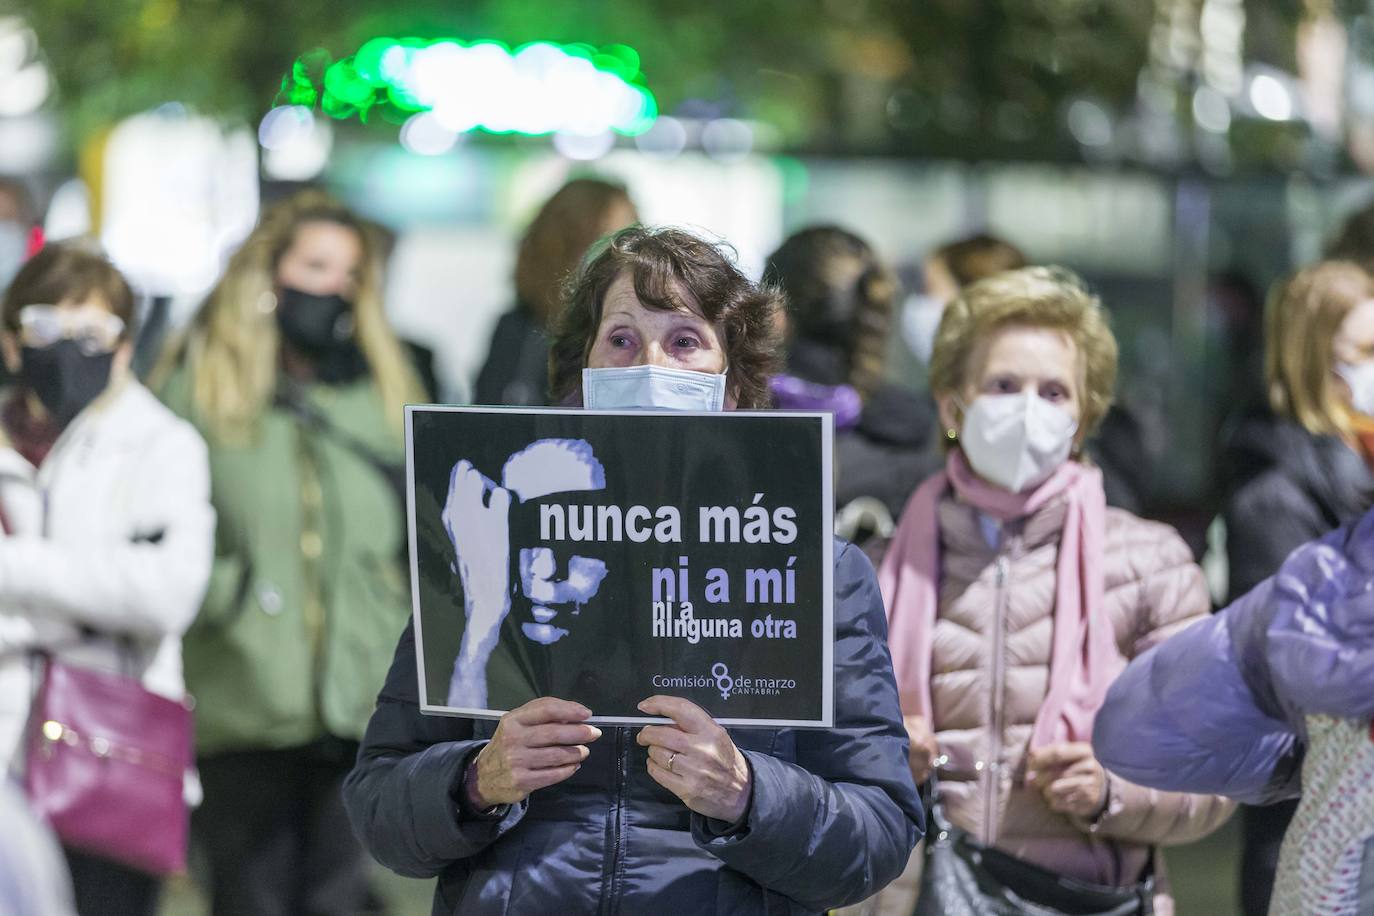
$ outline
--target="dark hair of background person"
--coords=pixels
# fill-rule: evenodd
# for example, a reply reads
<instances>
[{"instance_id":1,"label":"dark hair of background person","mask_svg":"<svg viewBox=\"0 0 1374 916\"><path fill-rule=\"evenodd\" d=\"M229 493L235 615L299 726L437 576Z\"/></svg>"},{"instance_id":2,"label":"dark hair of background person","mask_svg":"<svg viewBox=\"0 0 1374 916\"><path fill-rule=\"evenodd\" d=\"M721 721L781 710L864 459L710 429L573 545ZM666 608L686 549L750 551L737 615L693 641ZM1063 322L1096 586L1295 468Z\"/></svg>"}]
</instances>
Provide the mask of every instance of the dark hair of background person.
<instances>
[{"instance_id":1,"label":"dark hair of background person","mask_svg":"<svg viewBox=\"0 0 1374 916\"><path fill-rule=\"evenodd\" d=\"M763 409L770 405L768 381L777 368L779 344L774 315L782 306L780 293L750 281L720 247L680 229L633 227L618 232L585 264L568 289L565 306L553 330L549 361L550 388L557 403L573 398L580 392L581 375L601 322L605 296L617 278L627 273L632 279L636 296L645 307L665 311L674 310L697 311L722 332L728 370L727 389L741 409Z\"/></svg>"},{"instance_id":2,"label":"dark hair of background person","mask_svg":"<svg viewBox=\"0 0 1374 916\"><path fill-rule=\"evenodd\" d=\"M883 383L885 362L898 288L895 275L881 263L869 245L857 235L835 226L816 226L793 234L768 258L763 277L765 283L779 287L785 296L791 336L841 350L844 379L866 399Z\"/></svg>"},{"instance_id":3,"label":"dark hair of background person","mask_svg":"<svg viewBox=\"0 0 1374 916\"><path fill-rule=\"evenodd\" d=\"M1325 260L1338 260L1353 261L1367 270L1374 270L1374 203L1370 203L1350 214L1328 246L1325 255Z\"/></svg>"},{"instance_id":4,"label":"dark hair of background person","mask_svg":"<svg viewBox=\"0 0 1374 916\"><path fill-rule=\"evenodd\" d=\"M100 298L125 325L124 335L126 339L131 336L135 314L135 300L131 288L121 273L104 256L73 243L49 243L23 265L6 291L0 310L0 320L8 331L17 332L20 327L20 313L24 307L37 304L48 305L75 304L94 296Z\"/></svg>"},{"instance_id":5,"label":"dark hair of background person","mask_svg":"<svg viewBox=\"0 0 1374 916\"><path fill-rule=\"evenodd\" d=\"M542 326L549 326L558 314L563 286L576 269L587 250L608 231L618 213L629 213L634 222L636 210L627 191L622 185L599 179L579 178L568 182L546 201L532 221L519 244L515 266L515 286L518 299L529 308Z\"/></svg>"},{"instance_id":6,"label":"dark hair of background person","mask_svg":"<svg viewBox=\"0 0 1374 916\"><path fill-rule=\"evenodd\" d=\"M932 252L932 258L939 260L949 272L952 278L961 288L975 282L1003 272L1029 266L1029 261L1021 250L1006 241L986 233L980 233L964 239L946 244Z\"/></svg>"}]
</instances>

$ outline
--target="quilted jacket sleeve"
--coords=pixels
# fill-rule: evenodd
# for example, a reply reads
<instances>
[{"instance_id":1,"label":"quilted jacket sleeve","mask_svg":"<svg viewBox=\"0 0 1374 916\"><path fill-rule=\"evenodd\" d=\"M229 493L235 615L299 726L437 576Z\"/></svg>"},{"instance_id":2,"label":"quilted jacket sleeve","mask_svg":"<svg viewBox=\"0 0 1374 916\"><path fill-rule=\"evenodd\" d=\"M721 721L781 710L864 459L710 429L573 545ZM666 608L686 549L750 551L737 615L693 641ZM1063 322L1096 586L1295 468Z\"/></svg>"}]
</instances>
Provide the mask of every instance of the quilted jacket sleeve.
<instances>
[{"instance_id":1,"label":"quilted jacket sleeve","mask_svg":"<svg viewBox=\"0 0 1374 916\"><path fill-rule=\"evenodd\" d=\"M1185 543L1171 530L1151 523L1147 529L1157 540L1152 549L1143 553L1150 563L1140 571L1136 634L1125 650L1130 658L1139 658L1155 647L1210 620L1211 602L1204 577ZM1189 843L1210 833L1222 825L1234 809L1233 802L1215 795L1165 791L1132 782L1118 771L1111 779L1107 807L1095 821L1080 823L1087 831L1107 837L1154 845ZM1105 767L1112 768L1099 756Z\"/></svg>"},{"instance_id":2,"label":"quilted jacket sleeve","mask_svg":"<svg viewBox=\"0 0 1374 916\"><path fill-rule=\"evenodd\" d=\"M1252 803L1268 803L1297 795L1301 751L1296 734L1274 694L1266 673L1266 631L1272 616L1272 580L1265 582L1224 611L1192 627L1175 638L1135 659L1111 688L1094 726L1094 749L1099 760L1112 773L1152 790L1216 793Z\"/></svg>"},{"instance_id":3,"label":"quilted jacket sleeve","mask_svg":"<svg viewBox=\"0 0 1374 916\"><path fill-rule=\"evenodd\" d=\"M367 728L354 769L345 780L343 796L351 823L362 844L379 862L396 872L412 877L433 877L454 861L475 855L513 828L524 815L528 802L499 808L492 817L470 817L458 804L456 792L470 757L486 743L473 737L473 720L422 715L419 710L413 623L403 633L376 710Z\"/></svg>"}]
</instances>

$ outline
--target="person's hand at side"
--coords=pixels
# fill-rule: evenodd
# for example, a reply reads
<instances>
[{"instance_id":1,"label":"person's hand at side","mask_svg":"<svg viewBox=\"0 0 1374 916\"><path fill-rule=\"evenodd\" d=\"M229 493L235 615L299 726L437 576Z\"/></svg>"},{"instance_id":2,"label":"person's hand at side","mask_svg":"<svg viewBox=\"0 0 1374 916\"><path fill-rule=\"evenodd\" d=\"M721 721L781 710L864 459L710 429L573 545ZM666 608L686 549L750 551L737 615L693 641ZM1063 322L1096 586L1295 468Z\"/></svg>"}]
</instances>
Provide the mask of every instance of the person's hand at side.
<instances>
[{"instance_id":1,"label":"person's hand at side","mask_svg":"<svg viewBox=\"0 0 1374 916\"><path fill-rule=\"evenodd\" d=\"M740 822L748 806L752 791L752 777L749 765L724 728L720 726L700 707L686 699L666 696L653 696L637 706L644 714L664 716L673 720L673 725L653 725L642 728L635 740L648 749L648 771L652 778L679 798L689 809L706 817L732 824Z\"/></svg>"},{"instance_id":2,"label":"person's hand at side","mask_svg":"<svg viewBox=\"0 0 1374 916\"><path fill-rule=\"evenodd\" d=\"M1050 808L1057 812L1091 820L1100 815L1108 800L1108 779L1105 771L1093 755L1092 746L1085 742L1052 744L1032 751L1028 759L1027 783L1033 788L1041 792Z\"/></svg>"},{"instance_id":3,"label":"person's hand at side","mask_svg":"<svg viewBox=\"0 0 1374 916\"><path fill-rule=\"evenodd\" d=\"M909 762L914 781L919 785L928 779L934 767L934 762L939 754L938 744L930 725L924 717L916 715L905 715L903 720L909 739Z\"/></svg>"},{"instance_id":4,"label":"person's hand at side","mask_svg":"<svg viewBox=\"0 0 1374 916\"><path fill-rule=\"evenodd\" d=\"M592 712L580 704L551 697L540 697L503 715L492 738L477 755L466 775L465 791L469 805L480 811L496 806L519 803L534 791L560 783L573 775L590 753L587 745L601 737L601 730L586 723Z\"/></svg>"}]
</instances>

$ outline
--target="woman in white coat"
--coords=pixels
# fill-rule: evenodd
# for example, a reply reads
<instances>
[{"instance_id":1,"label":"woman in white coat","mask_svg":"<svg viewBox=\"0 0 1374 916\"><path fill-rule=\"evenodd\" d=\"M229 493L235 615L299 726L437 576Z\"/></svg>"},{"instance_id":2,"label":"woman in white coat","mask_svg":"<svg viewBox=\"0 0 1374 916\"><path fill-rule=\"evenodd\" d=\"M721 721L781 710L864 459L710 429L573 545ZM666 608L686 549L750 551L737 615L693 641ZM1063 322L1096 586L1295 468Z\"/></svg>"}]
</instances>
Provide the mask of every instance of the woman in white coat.
<instances>
[{"instance_id":1,"label":"woman in white coat","mask_svg":"<svg viewBox=\"0 0 1374 916\"><path fill-rule=\"evenodd\" d=\"M106 671L137 673L148 690L175 700L183 698L180 637L198 611L212 559L215 517L210 504L206 446L193 428L170 412L131 376L133 297L125 280L105 258L77 247L50 244L20 269L0 305L0 350L18 384L0 396L0 686L0 765L15 773L23 767L23 738L36 685L33 650L48 652L68 664ZM79 913L153 914L160 885L156 878L105 859L67 849Z\"/></svg>"}]
</instances>

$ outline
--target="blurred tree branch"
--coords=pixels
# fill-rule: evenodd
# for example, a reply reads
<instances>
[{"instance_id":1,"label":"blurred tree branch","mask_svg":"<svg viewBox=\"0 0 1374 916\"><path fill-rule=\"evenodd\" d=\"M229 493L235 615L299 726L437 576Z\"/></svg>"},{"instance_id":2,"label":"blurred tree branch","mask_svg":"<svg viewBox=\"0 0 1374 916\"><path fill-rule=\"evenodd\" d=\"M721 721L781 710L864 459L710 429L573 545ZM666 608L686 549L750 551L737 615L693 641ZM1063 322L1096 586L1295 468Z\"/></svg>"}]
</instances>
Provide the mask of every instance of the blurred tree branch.
<instances>
[{"instance_id":1,"label":"blurred tree branch","mask_svg":"<svg viewBox=\"0 0 1374 916\"><path fill-rule=\"evenodd\" d=\"M663 111L755 117L776 125L789 148L838 153L865 151L965 156L976 136L980 155L1057 158L1075 154L1061 127L1066 104L1085 93L1121 110L1131 105L1147 55L1154 4L1135 0L767 0L707 3L666 0L479 0L460 5L447 0L412 0L404 6L365 0L0 0L0 11L19 13L33 26L60 91L58 103L69 126L78 137L129 114L173 100L230 120L254 122L272 105L284 75L298 57L320 47L336 58L353 53L365 40L379 35L500 39L514 45L536 39L628 44L640 51L644 70ZM1274 59L1303 14L1303 0L1248 0L1257 52ZM1363 6L1353 0L1335 0L1347 11Z\"/></svg>"}]
</instances>

